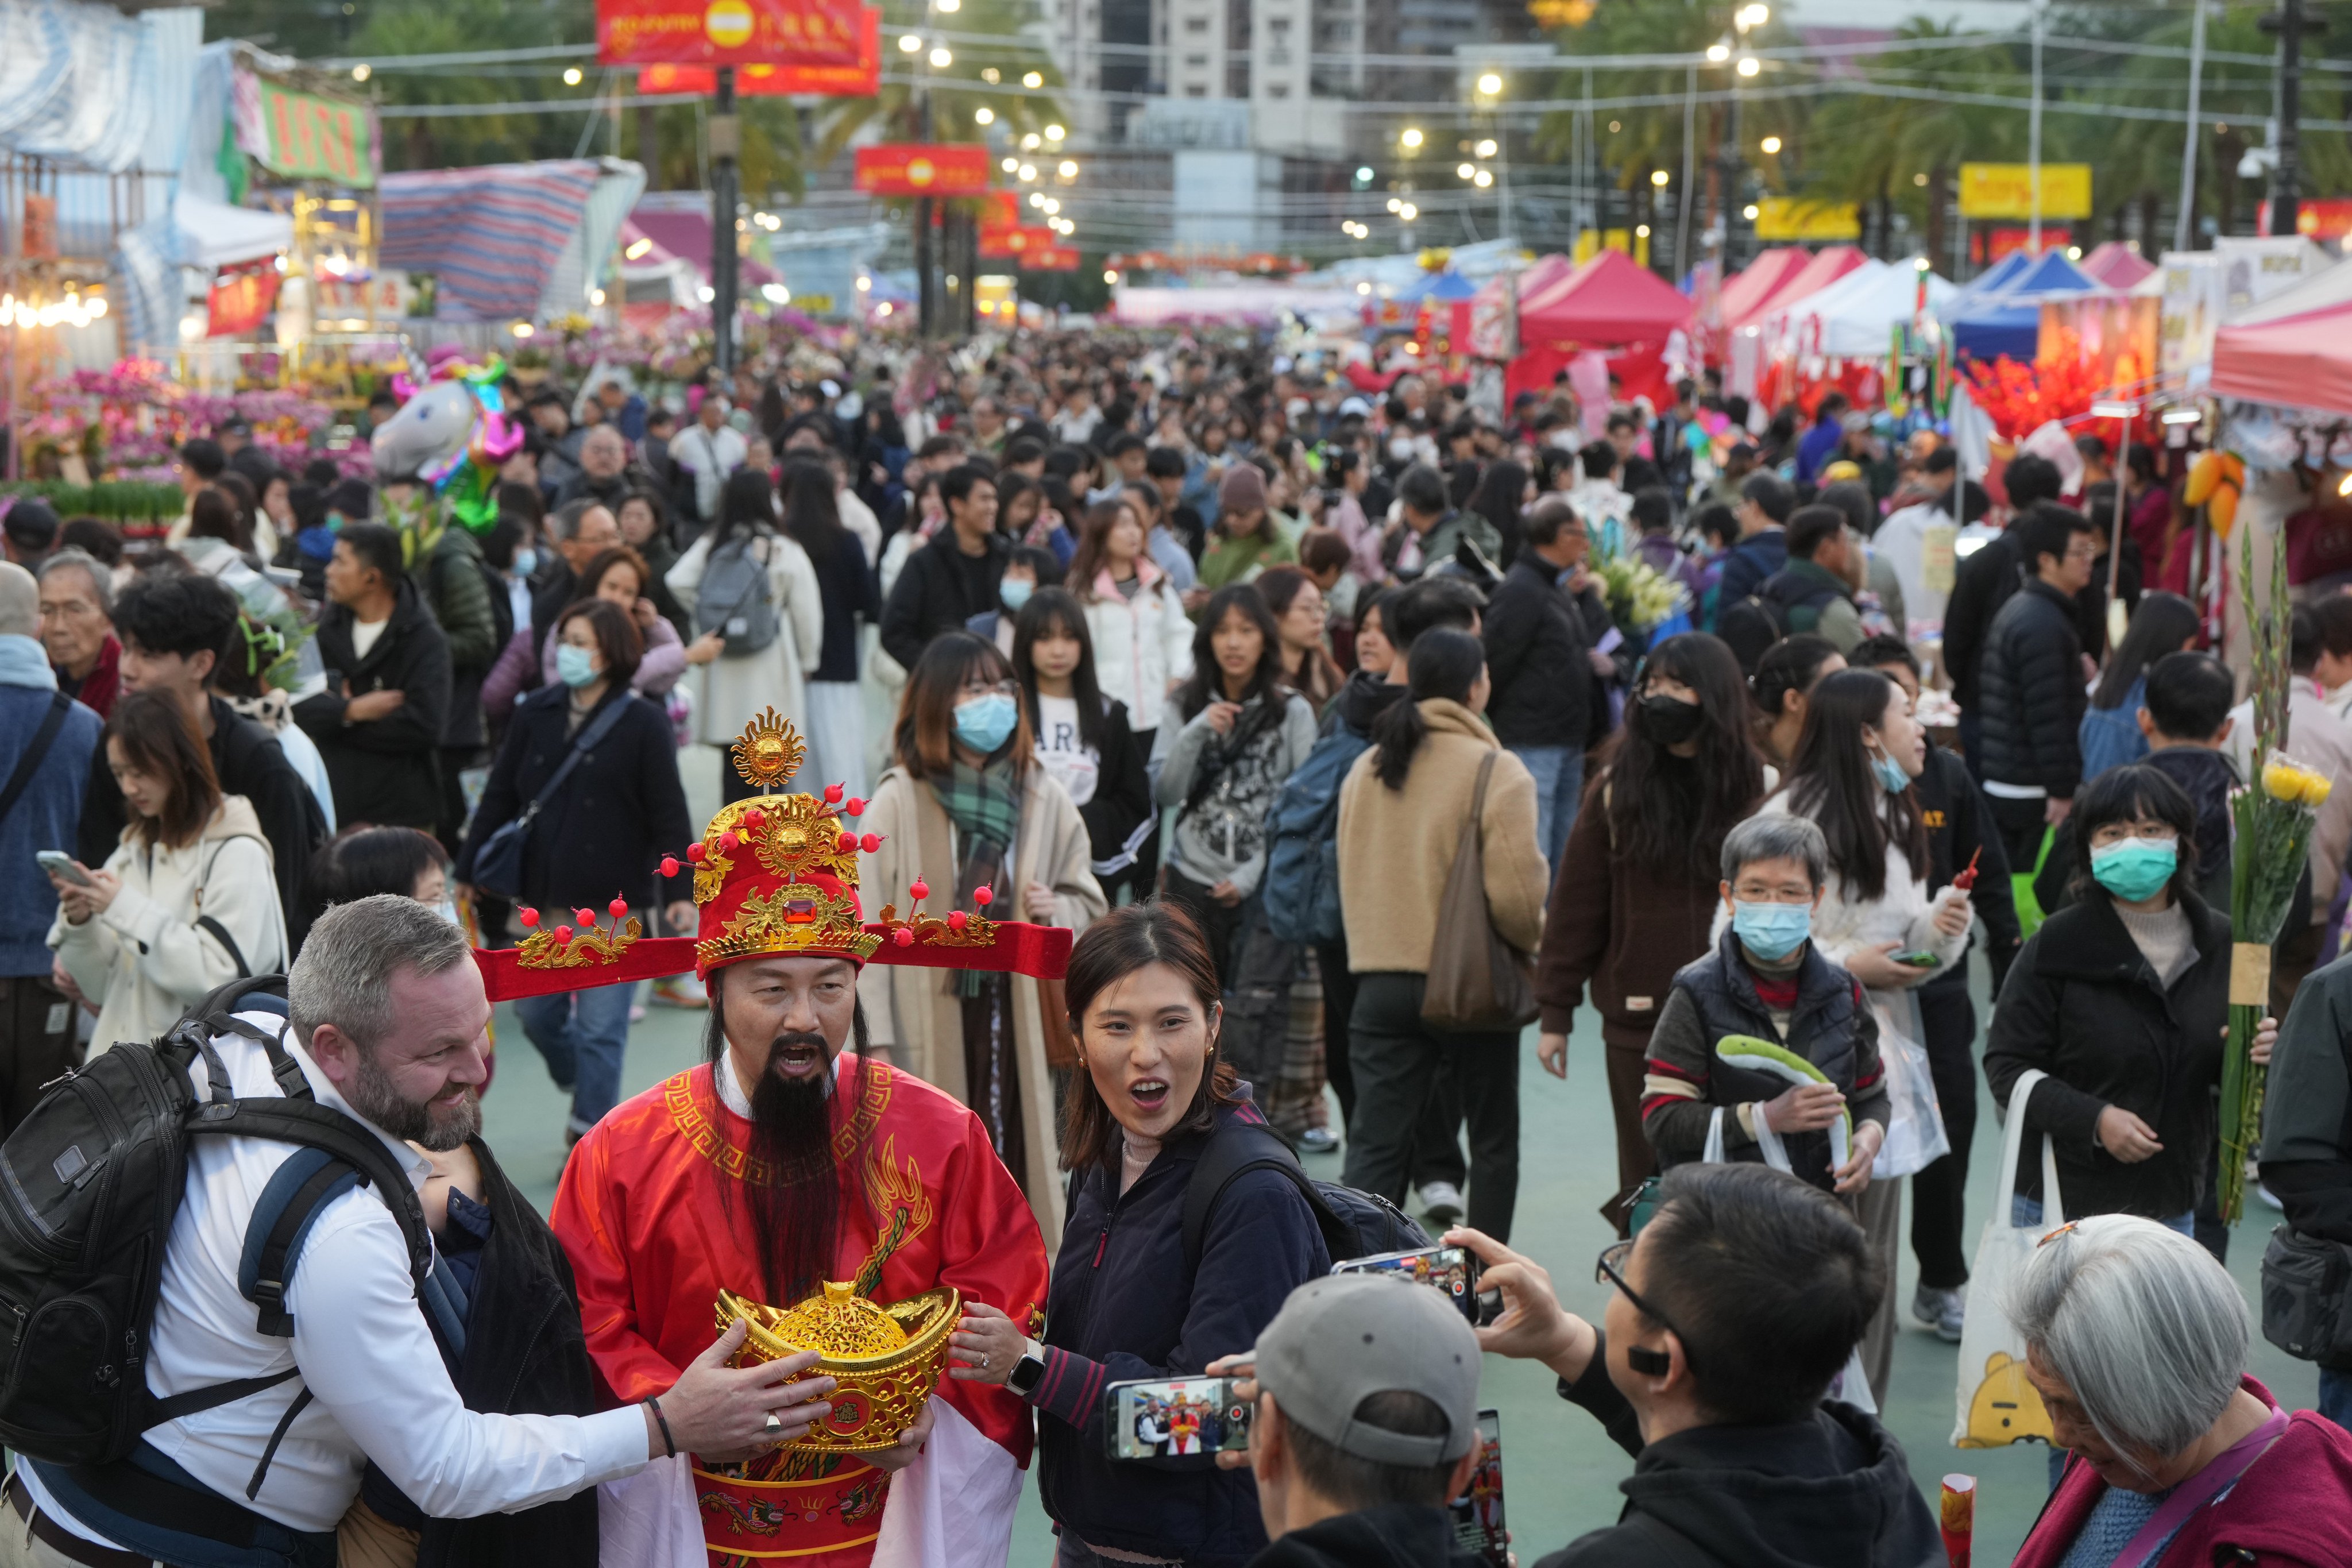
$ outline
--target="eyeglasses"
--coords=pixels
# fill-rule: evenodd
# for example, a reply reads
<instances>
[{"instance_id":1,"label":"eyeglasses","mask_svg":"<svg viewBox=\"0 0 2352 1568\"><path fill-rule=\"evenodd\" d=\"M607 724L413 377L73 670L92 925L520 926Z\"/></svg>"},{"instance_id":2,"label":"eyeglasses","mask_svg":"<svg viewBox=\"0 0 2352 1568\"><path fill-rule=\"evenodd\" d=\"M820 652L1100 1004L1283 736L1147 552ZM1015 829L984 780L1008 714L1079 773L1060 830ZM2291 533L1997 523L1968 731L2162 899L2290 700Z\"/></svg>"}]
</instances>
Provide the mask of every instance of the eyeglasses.
<instances>
[{"instance_id":1,"label":"eyeglasses","mask_svg":"<svg viewBox=\"0 0 2352 1568\"><path fill-rule=\"evenodd\" d=\"M1018 699L1021 689L1014 680L986 681L982 679L964 683L960 695L966 698L1002 695Z\"/></svg>"},{"instance_id":2,"label":"eyeglasses","mask_svg":"<svg viewBox=\"0 0 2352 1568\"><path fill-rule=\"evenodd\" d=\"M1678 1330L1666 1316L1634 1290L1625 1279L1622 1270L1635 1244L1632 1239L1616 1243L1606 1249L1596 1259L1595 1283L1609 1285L1623 1294L1632 1304L1647 1318L1667 1331L1675 1333L1683 1342L1685 1368L1694 1367L1688 1338Z\"/></svg>"}]
</instances>

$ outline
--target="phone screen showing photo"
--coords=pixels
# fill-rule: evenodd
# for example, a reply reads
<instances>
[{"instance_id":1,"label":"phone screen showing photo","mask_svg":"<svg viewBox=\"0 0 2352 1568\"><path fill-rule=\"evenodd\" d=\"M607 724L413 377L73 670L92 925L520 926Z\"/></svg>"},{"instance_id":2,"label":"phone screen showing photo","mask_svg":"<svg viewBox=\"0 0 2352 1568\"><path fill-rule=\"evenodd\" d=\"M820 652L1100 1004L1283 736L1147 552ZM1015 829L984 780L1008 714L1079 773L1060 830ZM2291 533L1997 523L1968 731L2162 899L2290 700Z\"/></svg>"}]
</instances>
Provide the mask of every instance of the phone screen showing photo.
<instances>
[{"instance_id":1,"label":"phone screen showing photo","mask_svg":"<svg viewBox=\"0 0 2352 1568\"><path fill-rule=\"evenodd\" d=\"M1212 1456L1223 1449L1246 1449L1250 1406L1234 1396L1229 1379L1198 1377L1146 1381L1118 1384L1112 1389L1113 1407L1108 1413L1114 1457L1120 1459L1166 1459Z\"/></svg>"},{"instance_id":2,"label":"phone screen showing photo","mask_svg":"<svg viewBox=\"0 0 2352 1568\"><path fill-rule=\"evenodd\" d=\"M1508 1556L1506 1529L1498 1412L1489 1409L1478 1413L1478 1428L1482 1442L1481 1456L1464 1495L1448 1504L1458 1548L1497 1568L1507 1568Z\"/></svg>"},{"instance_id":3,"label":"phone screen showing photo","mask_svg":"<svg viewBox=\"0 0 2352 1568\"><path fill-rule=\"evenodd\" d=\"M1442 1246L1348 1260L1335 1266L1332 1273L1372 1273L1440 1289L1470 1321L1476 1321L1477 1310L1474 1293L1478 1270L1475 1258L1464 1247Z\"/></svg>"}]
</instances>

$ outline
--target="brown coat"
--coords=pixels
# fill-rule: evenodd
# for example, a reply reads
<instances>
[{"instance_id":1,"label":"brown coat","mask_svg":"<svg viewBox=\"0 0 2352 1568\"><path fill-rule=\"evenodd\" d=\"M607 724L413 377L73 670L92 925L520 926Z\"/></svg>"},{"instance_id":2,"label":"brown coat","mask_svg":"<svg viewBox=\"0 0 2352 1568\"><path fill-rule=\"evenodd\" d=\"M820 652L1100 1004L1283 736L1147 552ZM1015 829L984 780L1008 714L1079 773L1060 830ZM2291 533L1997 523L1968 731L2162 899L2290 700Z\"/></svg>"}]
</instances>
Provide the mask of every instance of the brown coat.
<instances>
[{"instance_id":1,"label":"brown coat","mask_svg":"<svg viewBox=\"0 0 2352 1568\"><path fill-rule=\"evenodd\" d=\"M1350 968L1357 973L1428 973L1442 895L1460 846L1480 763L1489 752L1497 753L1481 821L1485 880L1489 914L1496 933L1520 952L1533 952L1541 939L1547 867L1537 836L1538 815L1533 778L1517 757L1501 748L1486 724L1465 706L1433 698L1418 704L1430 731L1412 762L1402 791L1390 789L1376 777L1377 746L1359 757L1341 787L1339 819L1339 877Z\"/></svg>"},{"instance_id":2,"label":"brown coat","mask_svg":"<svg viewBox=\"0 0 2352 1568\"><path fill-rule=\"evenodd\" d=\"M868 963L858 984L873 1044L888 1049L888 1060L967 1103L961 1005L951 969ZM859 824L863 831L881 834L883 847L862 866L860 895L869 920L887 902L908 910L907 888L919 876L934 888L923 910L943 916L948 910L957 861L951 824L931 788L894 765L883 777ZM1021 891L1034 881L1055 893L1055 924L1079 931L1107 911L1107 900L1091 870L1090 841L1085 823L1063 789L1040 769L1032 769L1025 783L1011 874L1003 883L1004 919L1023 919ZM1057 1168L1057 1131L1036 981L1016 974L1011 984L1026 1170L1017 1173L1050 1251L1058 1246L1063 1216L1063 1179Z\"/></svg>"}]
</instances>

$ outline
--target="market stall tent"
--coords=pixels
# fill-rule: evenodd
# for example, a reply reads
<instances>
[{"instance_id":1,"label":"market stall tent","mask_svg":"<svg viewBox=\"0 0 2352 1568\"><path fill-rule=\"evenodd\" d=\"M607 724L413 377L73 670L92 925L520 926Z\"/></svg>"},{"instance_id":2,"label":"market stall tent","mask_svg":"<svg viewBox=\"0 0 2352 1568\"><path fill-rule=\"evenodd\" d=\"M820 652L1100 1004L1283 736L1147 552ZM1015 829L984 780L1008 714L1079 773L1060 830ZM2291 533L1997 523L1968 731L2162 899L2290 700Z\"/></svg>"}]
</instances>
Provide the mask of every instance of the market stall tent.
<instances>
[{"instance_id":1,"label":"market stall tent","mask_svg":"<svg viewBox=\"0 0 2352 1568\"><path fill-rule=\"evenodd\" d=\"M1614 352L1611 371L1620 375L1629 396L1663 392L1662 352L1670 335L1687 327L1694 309L1691 300L1620 251L1604 249L1548 287L1520 300L1518 332L1522 352L1511 363L1507 378L1507 395L1549 385L1554 374L1580 353Z\"/></svg>"},{"instance_id":2,"label":"market stall tent","mask_svg":"<svg viewBox=\"0 0 2352 1568\"><path fill-rule=\"evenodd\" d=\"M1781 285L1810 260L1809 254L1797 247L1764 249L1748 268L1725 281L1718 295L1717 321L1727 325L1741 321L1771 298Z\"/></svg>"},{"instance_id":3,"label":"market stall tent","mask_svg":"<svg viewBox=\"0 0 2352 1568\"><path fill-rule=\"evenodd\" d=\"M1870 259L1826 288L1773 313L1763 323L1763 337L1769 352L1833 358L1883 357L1889 353L1892 329L1913 319L1917 301L1920 273L1912 265L1893 265ZM1927 274L1927 301L1930 313L1958 293L1952 283L1932 273Z\"/></svg>"},{"instance_id":4,"label":"market stall tent","mask_svg":"<svg viewBox=\"0 0 2352 1568\"><path fill-rule=\"evenodd\" d=\"M1952 321L1953 342L1957 354L1988 361L2004 355L2021 362L2032 362L2038 349L2042 315L2040 306L2044 299L2101 291L2096 284L2059 252L2049 251L2014 275L2009 285L1964 307Z\"/></svg>"},{"instance_id":5,"label":"market stall tent","mask_svg":"<svg viewBox=\"0 0 2352 1568\"><path fill-rule=\"evenodd\" d=\"M1738 316L1727 309L1723 318L1726 328L1735 331L1759 324L1767 316L1797 304L1862 267L1868 258L1854 246L1830 246L1806 258L1801 265L1789 271L1769 294Z\"/></svg>"},{"instance_id":6,"label":"market stall tent","mask_svg":"<svg viewBox=\"0 0 2352 1568\"><path fill-rule=\"evenodd\" d=\"M2250 325L2225 326L2217 333L2209 390L2216 396L2309 408L2352 416L2352 301L2326 309Z\"/></svg>"},{"instance_id":7,"label":"market stall tent","mask_svg":"<svg viewBox=\"0 0 2352 1568\"><path fill-rule=\"evenodd\" d=\"M2155 272L2157 268L2123 242L2110 240L2100 245L2085 256L2079 264L2080 270L2100 286L2121 290L2130 290Z\"/></svg>"}]
</instances>

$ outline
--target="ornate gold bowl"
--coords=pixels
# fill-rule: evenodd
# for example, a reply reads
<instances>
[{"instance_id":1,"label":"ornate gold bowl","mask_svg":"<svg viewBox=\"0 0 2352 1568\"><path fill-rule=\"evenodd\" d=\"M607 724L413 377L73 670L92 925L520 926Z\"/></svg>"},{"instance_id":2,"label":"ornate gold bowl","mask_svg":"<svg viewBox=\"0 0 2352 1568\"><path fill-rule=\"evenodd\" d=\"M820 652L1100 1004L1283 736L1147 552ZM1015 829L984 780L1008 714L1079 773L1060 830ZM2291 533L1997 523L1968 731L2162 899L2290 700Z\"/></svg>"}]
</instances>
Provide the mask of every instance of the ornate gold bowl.
<instances>
[{"instance_id":1,"label":"ornate gold bowl","mask_svg":"<svg viewBox=\"0 0 2352 1568\"><path fill-rule=\"evenodd\" d=\"M821 1360L809 1374L835 1378L829 1414L790 1447L794 1450L842 1453L871 1452L894 1447L900 1433L915 1424L947 1368L950 1337L961 1315L961 1292L944 1286L886 1306L858 1295L853 1283L827 1280L822 1291L784 1310L722 1290L716 1299L716 1320L721 1332L739 1316L749 1324L749 1336L731 1363L739 1367L783 1359L813 1349Z\"/></svg>"}]
</instances>

